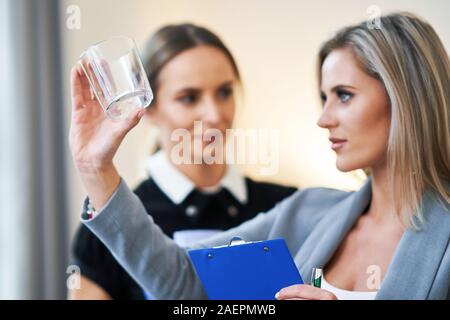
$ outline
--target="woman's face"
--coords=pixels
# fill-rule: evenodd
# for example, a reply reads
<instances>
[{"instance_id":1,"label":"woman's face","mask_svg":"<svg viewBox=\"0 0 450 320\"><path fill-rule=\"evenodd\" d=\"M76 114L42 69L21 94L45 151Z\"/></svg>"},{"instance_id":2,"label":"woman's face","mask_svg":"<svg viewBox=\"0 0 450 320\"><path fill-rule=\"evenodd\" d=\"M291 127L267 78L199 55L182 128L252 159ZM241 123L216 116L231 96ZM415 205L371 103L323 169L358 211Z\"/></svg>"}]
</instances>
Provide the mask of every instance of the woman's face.
<instances>
[{"instance_id":1,"label":"woman's face","mask_svg":"<svg viewBox=\"0 0 450 320\"><path fill-rule=\"evenodd\" d=\"M318 125L329 130L329 138L332 144L331 148L337 153L336 167L343 172L364 168L375 168L386 164L387 145L388 141L391 115L389 99L382 83L365 73L358 65L351 48L335 49L327 56L322 66L321 75L322 79L321 86L321 96L323 104L323 111L318 121Z\"/></svg>"},{"instance_id":2,"label":"woman's face","mask_svg":"<svg viewBox=\"0 0 450 320\"><path fill-rule=\"evenodd\" d=\"M155 105L149 109L148 115L151 119L160 129L160 137L163 148L170 148L179 141L171 141L171 133L177 129L185 129L189 131L193 141L200 138L202 145L209 143L202 136L194 133L194 121L201 121L202 131L209 129L219 129L225 138L226 129L231 128L235 110L234 90L238 80L229 60L222 51L211 46L202 45L182 52L176 56L164 66L159 75L159 86Z\"/></svg>"}]
</instances>

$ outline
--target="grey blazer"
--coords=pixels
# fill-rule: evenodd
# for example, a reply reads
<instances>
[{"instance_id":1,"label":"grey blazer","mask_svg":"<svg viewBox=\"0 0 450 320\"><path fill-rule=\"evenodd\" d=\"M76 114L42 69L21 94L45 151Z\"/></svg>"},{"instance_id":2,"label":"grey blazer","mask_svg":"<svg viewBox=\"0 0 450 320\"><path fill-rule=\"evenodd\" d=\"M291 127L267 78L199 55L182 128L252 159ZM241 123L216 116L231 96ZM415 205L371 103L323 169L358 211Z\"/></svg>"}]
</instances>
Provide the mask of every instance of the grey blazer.
<instances>
[{"instance_id":1,"label":"grey blazer","mask_svg":"<svg viewBox=\"0 0 450 320\"><path fill-rule=\"evenodd\" d=\"M358 192L347 192L323 188L315 188L300 190L277 205L267 213L263 213L237 227L214 236L187 249L213 246L226 244L235 235L250 241L278 238L284 238L300 272L304 277L309 275L312 267L326 265L345 236L368 205L371 198L371 184L369 179ZM119 262L143 288L159 299L206 299L205 293L186 252L186 248L180 248L169 237L165 236L147 213L140 201L122 180L118 188L98 215L91 220L83 221L105 244ZM435 195L429 192L424 195L422 206L425 216L425 223L419 231L408 230L404 232L375 299L450 299L450 204L437 201ZM87 198L82 209L86 210Z\"/></svg>"}]
</instances>

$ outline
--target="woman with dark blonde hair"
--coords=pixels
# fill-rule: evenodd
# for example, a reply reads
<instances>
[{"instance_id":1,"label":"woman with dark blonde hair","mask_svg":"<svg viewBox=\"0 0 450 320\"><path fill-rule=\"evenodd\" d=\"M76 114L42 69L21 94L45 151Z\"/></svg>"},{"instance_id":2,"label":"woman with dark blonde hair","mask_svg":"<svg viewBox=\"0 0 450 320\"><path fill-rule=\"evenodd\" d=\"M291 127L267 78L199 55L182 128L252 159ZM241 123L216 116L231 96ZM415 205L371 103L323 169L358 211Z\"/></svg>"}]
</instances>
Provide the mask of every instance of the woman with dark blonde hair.
<instances>
[{"instance_id":1,"label":"woman with dark blonde hair","mask_svg":"<svg viewBox=\"0 0 450 320\"><path fill-rule=\"evenodd\" d=\"M380 17L380 29L373 29L363 23L342 29L322 46L319 52L319 85L323 109L317 125L329 131L331 146L337 156L336 167L343 172L366 168L371 174L364 186L357 193L321 188L302 189L269 211L236 228L194 245L189 248L209 247L223 244L237 234L251 241L284 237L301 274L309 275L312 267L323 266L323 288L295 284L276 293L277 299L450 299L450 95L450 64L448 55L435 31L427 22L409 13L397 13ZM99 210L95 218L83 221L116 256L121 264L147 289L160 298L207 298L184 248L180 248L169 239L164 237L154 223L148 219L144 208L112 166L103 172L93 175L78 168L89 194L85 206L90 201ZM97 154L83 154L77 146L82 142L72 135L72 150L75 160L86 157L95 159ZM79 76L73 71L74 112L78 112L82 103L78 95ZM123 131L123 135L140 121L137 116ZM137 233L140 240L134 242ZM133 250L127 250L133 242Z\"/></svg>"}]
</instances>

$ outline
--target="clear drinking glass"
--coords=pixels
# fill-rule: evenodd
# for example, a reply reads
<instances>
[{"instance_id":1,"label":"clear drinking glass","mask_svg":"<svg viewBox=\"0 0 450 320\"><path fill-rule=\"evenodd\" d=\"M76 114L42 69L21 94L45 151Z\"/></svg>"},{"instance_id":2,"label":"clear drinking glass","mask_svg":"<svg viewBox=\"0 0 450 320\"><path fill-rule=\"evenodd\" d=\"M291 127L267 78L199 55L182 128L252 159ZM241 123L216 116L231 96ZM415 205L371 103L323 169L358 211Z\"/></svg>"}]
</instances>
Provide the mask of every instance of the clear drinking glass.
<instances>
[{"instance_id":1,"label":"clear drinking glass","mask_svg":"<svg viewBox=\"0 0 450 320\"><path fill-rule=\"evenodd\" d=\"M95 96L108 116L114 120L121 120L126 118L135 108L145 108L149 106L153 98L153 93L139 55L137 47L133 39L122 36L118 36L98 43L89 47L85 52L81 54L79 62L88 79Z\"/></svg>"}]
</instances>

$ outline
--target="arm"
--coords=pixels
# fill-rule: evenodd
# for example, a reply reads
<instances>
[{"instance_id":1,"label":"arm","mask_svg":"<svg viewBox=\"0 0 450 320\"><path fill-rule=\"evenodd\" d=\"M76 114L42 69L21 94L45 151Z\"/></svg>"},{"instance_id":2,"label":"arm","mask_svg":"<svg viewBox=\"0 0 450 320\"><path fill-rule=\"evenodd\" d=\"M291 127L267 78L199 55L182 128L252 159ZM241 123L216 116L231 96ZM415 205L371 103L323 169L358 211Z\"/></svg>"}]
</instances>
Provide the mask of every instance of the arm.
<instances>
[{"instance_id":1,"label":"arm","mask_svg":"<svg viewBox=\"0 0 450 320\"><path fill-rule=\"evenodd\" d=\"M124 183L120 184L120 177L113 164L113 158L125 136L141 119L143 112L132 114L129 119L118 122L110 120L103 111L99 103L92 98L87 78L79 67L74 67L71 74L72 94L72 114L69 141L73 159L79 175L93 205L98 211L105 211L92 221L86 224L99 237L126 268L133 270L132 274L149 292L158 293L161 289L161 297L204 297L203 292L188 261L184 251L180 249L169 239L150 220L139 200ZM170 277L170 273L175 271L169 269L168 261L174 262L176 268L187 269L186 276L187 281L196 287L191 289L178 285L184 279L178 276L178 283L167 283L165 277ZM140 250L152 249L145 251L152 262L143 265L140 258ZM143 231L149 233L143 241L136 241L135 235L141 235ZM150 274L156 280L152 282L148 280ZM108 207L108 202L112 210L101 208ZM115 191L116 197L111 197Z\"/></svg>"},{"instance_id":2,"label":"arm","mask_svg":"<svg viewBox=\"0 0 450 320\"><path fill-rule=\"evenodd\" d=\"M107 246L118 261L143 288L159 299L204 299L206 296L185 249L178 246L173 240L166 236L147 213L138 197L128 188L122 179L117 189L101 211L95 218L84 222ZM257 240L266 239L279 209L277 206L270 212L262 214L238 227L213 237L206 241L199 243L192 247L202 247L226 244L234 235L238 235L248 240Z\"/></svg>"},{"instance_id":3,"label":"arm","mask_svg":"<svg viewBox=\"0 0 450 320\"><path fill-rule=\"evenodd\" d=\"M143 113L134 113L129 119L119 122L114 122L107 118L97 101L92 100L87 79L79 69L72 69L72 113L70 133L70 146L75 165L93 206L101 213L84 224L94 232L135 280L156 297L165 299L202 298L206 297L185 250L177 246L174 241L166 236L148 215L139 199L123 182L113 164L113 157L127 133L139 122ZM252 237L264 239L271 225L269 215L261 215L251 224L247 224L237 231L239 235L248 239ZM214 243L224 244L231 238L226 235L215 239ZM210 242L204 245L214 244Z\"/></svg>"}]
</instances>

